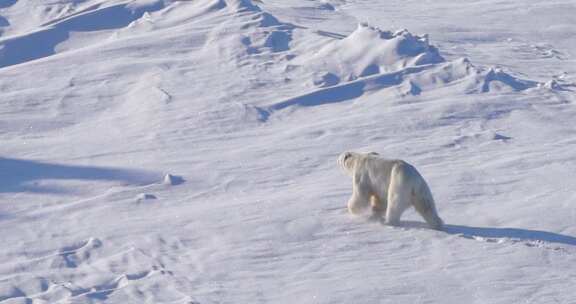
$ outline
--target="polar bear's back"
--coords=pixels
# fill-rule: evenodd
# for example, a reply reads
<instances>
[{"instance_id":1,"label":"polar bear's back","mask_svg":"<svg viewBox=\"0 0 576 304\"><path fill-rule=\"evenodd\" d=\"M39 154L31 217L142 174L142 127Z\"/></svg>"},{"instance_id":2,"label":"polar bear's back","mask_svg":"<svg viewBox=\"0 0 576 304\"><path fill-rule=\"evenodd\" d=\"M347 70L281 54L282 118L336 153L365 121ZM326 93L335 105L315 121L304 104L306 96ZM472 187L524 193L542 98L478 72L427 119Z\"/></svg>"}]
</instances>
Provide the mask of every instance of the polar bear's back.
<instances>
[{"instance_id":1,"label":"polar bear's back","mask_svg":"<svg viewBox=\"0 0 576 304\"><path fill-rule=\"evenodd\" d=\"M368 173L369 178L372 182L374 187L385 185L389 185L391 177L393 170L397 167L402 167L408 163L398 159L388 159L375 155L367 155L363 160L361 166L363 167L363 171Z\"/></svg>"},{"instance_id":2,"label":"polar bear's back","mask_svg":"<svg viewBox=\"0 0 576 304\"><path fill-rule=\"evenodd\" d=\"M424 179L418 170L412 164L400 159L388 159L373 155L367 155L364 165L369 173L371 182L373 181L374 186L381 185L390 185L391 179L393 178L409 187L416 192L420 193L424 192L430 194L430 190Z\"/></svg>"}]
</instances>

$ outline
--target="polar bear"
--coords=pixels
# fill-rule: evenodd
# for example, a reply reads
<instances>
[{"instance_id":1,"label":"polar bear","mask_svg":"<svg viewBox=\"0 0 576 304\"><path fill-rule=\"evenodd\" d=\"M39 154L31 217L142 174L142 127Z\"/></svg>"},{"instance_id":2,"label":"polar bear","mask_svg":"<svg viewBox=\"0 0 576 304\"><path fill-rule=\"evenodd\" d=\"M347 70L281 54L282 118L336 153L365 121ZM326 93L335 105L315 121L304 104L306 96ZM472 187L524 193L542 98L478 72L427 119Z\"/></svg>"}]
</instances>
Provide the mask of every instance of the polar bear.
<instances>
[{"instance_id":1,"label":"polar bear","mask_svg":"<svg viewBox=\"0 0 576 304\"><path fill-rule=\"evenodd\" d=\"M433 229L441 229L443 225L442 219L438 216L432 194L425 180L413 166L402 160L384 159L374 152L369 153L345 152L338 156L338 163L353 179L353 186L352 195L348 202L348 209L353 215L372 205L372 217L378 219L384 218L386 224L397 225L403 212L412 205Z\"/></svg>"}]
</instances>

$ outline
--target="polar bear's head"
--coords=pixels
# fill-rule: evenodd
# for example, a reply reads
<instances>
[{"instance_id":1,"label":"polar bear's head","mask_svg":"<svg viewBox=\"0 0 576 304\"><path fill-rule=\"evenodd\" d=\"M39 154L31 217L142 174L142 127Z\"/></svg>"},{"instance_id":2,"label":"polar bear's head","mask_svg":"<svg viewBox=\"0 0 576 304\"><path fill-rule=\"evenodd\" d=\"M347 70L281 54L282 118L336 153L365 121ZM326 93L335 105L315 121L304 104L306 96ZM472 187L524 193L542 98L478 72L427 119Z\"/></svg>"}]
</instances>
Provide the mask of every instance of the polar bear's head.
<instances>
[{"instance_id":1,"label":"polar bear's head","mask_svg":"<svg viewBox=\"0 0 576 304\"><path fill-rule=\"evenodd\" d=\"M338 165L348 173L350 173L352 166L352 159L354 152L342 152L338 157L337 161Z\"/></svg>"},{"instance_id":2,"label":"polar bear's head","mask_svg":"<svg viewBox=\"0 0 576 304\"><path fill-rule=\"evenodd\" d=\"M342 168L349 174L351 175L353 172L355 162L359 159L368 157L373 156L379 156L379 154L375 152L363 153L353 152L347 151L340 154L337 160L338 165Z\"/></svg>"}]
</instances>

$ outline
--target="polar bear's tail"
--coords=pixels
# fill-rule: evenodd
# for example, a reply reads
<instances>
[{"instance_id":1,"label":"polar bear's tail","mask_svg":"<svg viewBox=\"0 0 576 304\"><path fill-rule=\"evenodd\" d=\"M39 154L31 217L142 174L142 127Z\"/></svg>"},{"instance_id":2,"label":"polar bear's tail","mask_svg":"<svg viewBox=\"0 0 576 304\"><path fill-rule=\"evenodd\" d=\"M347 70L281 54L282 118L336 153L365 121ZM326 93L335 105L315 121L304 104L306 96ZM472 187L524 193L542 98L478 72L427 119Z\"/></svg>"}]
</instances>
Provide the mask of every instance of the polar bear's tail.
<instances>
[{"instance_id":1,"label":"polar bear's tail","mask_svg":"<svg viewBox=\"0 0 576 304\"><path fill-rule=\"evenodd\" d=\"M422 183L419 188L420 188L414 195L412 203L416 210L425 220L433 229L441 230L444 224L443 221L439 216L435 207L434 199L428 186L424 180L422 180Z\"/></svg>"}]
</instances>

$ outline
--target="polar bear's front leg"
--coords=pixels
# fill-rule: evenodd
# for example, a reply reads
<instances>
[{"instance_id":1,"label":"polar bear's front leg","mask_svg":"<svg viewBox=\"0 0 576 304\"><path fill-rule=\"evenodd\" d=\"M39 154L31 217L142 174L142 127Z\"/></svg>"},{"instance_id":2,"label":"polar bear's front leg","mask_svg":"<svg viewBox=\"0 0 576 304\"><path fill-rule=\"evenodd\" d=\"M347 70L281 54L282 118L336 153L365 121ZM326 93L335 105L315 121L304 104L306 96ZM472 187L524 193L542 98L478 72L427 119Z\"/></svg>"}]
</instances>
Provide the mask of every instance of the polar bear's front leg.
<instances>
[{"instance_id":1,"label":"polar bear's front leg","mask_svg":"<svg viewBox=\"0 0 576 304\"><path fill-rule=\"evenodd\" d=\"M370 205L369 196L360 192L356 191L352 195L349 200L347 205L348 209L349 212L356 215L360 213Z\"/></svg>"},{"instance_id":2,"label":"polar bear's front leg","mask_svg":"<svg viewBox=\"0 0 576 304\"><path fill-rule=\"evenodd\" d=\"M370 206L370 199L371 195L369 189L359 181L360 179L354 176L353 187L353 192L347 204L349 212L352 214L359 214L363 210Z\"/></svg>"},{"instance_id":3,"label":"polar bear's front leg","mask_svg":"<svg viewBox=\"0 0 576 304\"><path fill-rule=\"evenodd\" d=\"M387 199L385 198L384 200L380 199L381 198L374 194L372 195L371 196L371 200L372 212L371 219L375 220L379 220L386 214L387 204Z\"/></svg>"}]
</instances>

